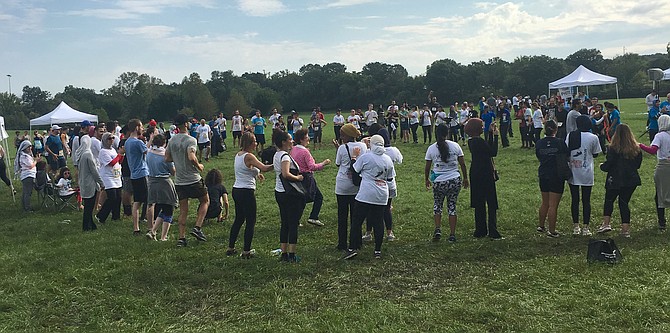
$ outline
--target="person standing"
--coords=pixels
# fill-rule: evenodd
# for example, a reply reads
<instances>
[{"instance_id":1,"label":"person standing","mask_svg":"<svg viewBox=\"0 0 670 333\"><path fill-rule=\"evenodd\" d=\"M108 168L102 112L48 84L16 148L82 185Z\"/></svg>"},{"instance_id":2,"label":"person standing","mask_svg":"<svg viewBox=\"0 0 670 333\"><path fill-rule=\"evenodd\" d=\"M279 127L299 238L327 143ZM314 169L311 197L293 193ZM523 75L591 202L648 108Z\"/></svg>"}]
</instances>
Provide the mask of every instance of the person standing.
<instances>
[{"instance_id":1,"label":"person standing","mask_svg":"<svg viewBox=\"0 0 670 333\"><path fill-rule=\"evenodd\" d=\"M670 207L670 116L664 114L658 118L659 131L649 147L641 143L638 145L644 151L657 157L657 163L654 174L655 190L655 202L657 209L658 224L660 230L665 231L666 227L665 208Z\"/></svg>"},{"instance_id":2,"label":"person standing","mask_svg":"<svg viewBox=\"0 0 670 333\"><path fill-rule=\"evenodd\" d=\"M441 237L441 226L443 207L445 197L447 200L448 216L450 231L449 242L455 242L456 238L455 233L457 221L456 209L458 196L462 187L467 189L469 185L467 170L465 163L463 151L458 143L447 139L448 128L443 125L439 125L436 129L436 136L437 142L428 147L425 157L424 179L427 190L433 187L433 197L434 201L433 208L435 229L433 235L433 240L438 241ZM458 170L459 166L463 174L463 179Z\"/></svg>"},{"instance_id":3,"label":"person standing","mask_svg":"<svg viewBox=\"0 0 670 333\"><path fill-rule=\"evenodd\" d=\"M420 114L419 107L415 106L413 110L409 113L409 121L410 129L412 134L413 142L414 144L418 144L418 129L420 121Z\"/></svg>"},{"instance_id":4,"label":"person standing","mask_svg":"<svg viewBox=\"0 0 670 333\"><path fill-rule=\"evenodd\" d=\"M273 108L272 110L272 114L269 117L269 121L271 124L272 125L271 128L275 128L277 123L278 123L279 119L281 116L281 114L279 114L277 108Z\"/></svg>"},{"instance_id":5,"label":"person standing","mask_svg":"<svg viewBox=\"0 0 670 333\"><path fill-rule=\"evenodd\" d=\"M165 148L166 140L163 134L158 134L153 137L151 148L146 155L146 159L149 170L148 185L149 192L148 195L148 210L155 213L149 218L154 218L151 229L147 231L146 235L149 240L157 240L157 228L161 226L161 232L160 241L167 241L167 235L170 227L173 223L173 219L174 209L178 203L176 191L174 184L170 177L176 173L175 169L174 162L167 162L165 158Z\"/></svg>"},{"instance_id":6,"label":"person standing","mask_svg":"<svg viewBox=\"0 0 670 333\"><path fill-rule=\"evenodd\" d=\"M232 119L232 127L233 143L233 147L238 147L239 145L239 141L241 137L243 129L243 125L244 119L240 114L239 110L235 110Z\"/></svg>"},{"instance_id":7,"label":"person standing","mask_svg":"<svg viewBox=\"0 0 670 333\"><path fill-rule=\"evenodd\" d=\"M361 135L360 131L351 124L345 124L341 130L341 136L343 144L338 147L335 160L338 169L335 181L335 192L337 200L338 243L337 250L347 251L347 245L348 227L353 219L355 197L359 190L359 187L353 183L350 167L355 161L357 157L363 154L367 151L367 147L365 143L355 141ZM347 219L349 215L349 222Z\"/></svg>"},{"instance_id":8,"label":"person standing","mask_svg":"<svg viewBox=\"0 0 670 333\"><path fill-rule=\"evenodd\" d=\"M556 122L552 120L548 120L545 125L545 138L541 139L536 143L535 152L540 164L538 168L538 176L540 189L542 198L542 202L539 211L539 217L537 231L542 233L546 232L548 237L555 238L561 236L556 230L557 212L564 189L565 179L560 177L557 166L559 161L558 156L562 154L566 155L569 154L568 148L563 139L555 137L559 127ZM548 223L548 232L545 227L545 223Z\"/></svg>"},{"instance_id":9,"label":"person standing","mask_svg":"<svg viewBox=\"0 0 670 333\"><path fill-rule=\"evenodd\" d=\"M360 116L357 114L355 109L351 109L351 113L348 117L347 119L347 123L351 124L357 129L360 131L361 129L361 125L360 127L361 121Z\"/></svg>"},{"instance_id":10,"label":"person standing","mask_svg":"<svg viewBox=\"0 0 670 333\"><path fill-rule=\"evenodd\" d=\"M204 153L204 160L209 162L209 155L211 146L212 131L210 127L206 122L204 118L200 120L200 125L198 125L196 129L198 146L199 154L199 160L203 160L203 151Z\"/></svg>"},{"instance_id":11,"label":"person standing","mask_svg":"<svg viewBox=\"0 0 670 333\"><path fill-rule=\"evenodd\" d=\"M345 122L345 120L341 113L341 109L337 109L336 115L333 118L333 124L335 137L335 141L339 144L341 144L342 140L340 135L340 131L343 126L344 126Z\"/></svg>"},{"instance_id":12,"label":"person standing","mask_svg":"<svg viewBox=\"0 0 670 333\"><path fill-rule=\"evenodd\" d=\"M307 129L294 132L294 137L297 144L290 152L291 156L298 165L304 178L303 184L314 193L313 206L307 222L319 227L325 225L320 221L319 217L322 205L323 205L323 196L319 189L313 174L316 171L322 170L327 165L331 163L330 159L327 159L317 164L308 148L310 140Z\"/></svg>"},{"instance_id":13,"label":"person standing","mask_svg":"<svg viewBox=\"0 0 670 333\"><path fill-rule=\"evenodd\" d=\"M235 244L241 228L242 224L246 223L244 234L244 246L243 251L240 256L245 259L251 258L255 255L255 251L251 248L256 220L257 205L255 196L256 182L256 177L263 181L264 177L261 172L266 172L273 169L273 164L265 165L260 162L253 153L256 149L256 140L254 135L249 132L245 132L240 139L241 149L235 156L234 164L235 176L235 180L232 191L232 196L235 203L235 220L231 226L228 250L226 251L226 255L230 256L236 254Z\"/></svg>"},{"instance_id":14,"label":"person standing","mask_svg":"<svg viewBox=\"0 0 670 333\"><path fill-rule=\"evenodd\" d=\"M257 143L259 147L257 147L257 152L262 151L266 142L265 137L265 129L267 126L265 119L262 116L260 110L256 110L254 115L251 119L251 123L254 129L254 133Z\"/></svg>"},{"instance_id":15,"label":"person standing","mask_svg":"<svg viewBox=\"0 0 670 333\"><path fill-rule=\"evenodd\" d=\"M571 197L571 212L573 224L573 235L591 236L591 232L589 229L591 210L591 193L594 182L594 159L598 154L602 152L599 141L597 136L591 133L592 123L588 116L584 115L580 115L576 120L577 126L577 130L569 133L565 143L567 144L570 152L569 161L572 176L568 181ZM581 198L583 209L583 228L580 229L579 222L579 212L580 190L581 188Z\"/></svg>"},{"instance_id":16,"label":"person standing","mask_svg":"<svg viewBox=\"0 0 670 333\"><path fill-rule=\"evenodd\" d=\"M654 101L659 99L657 91L654 88L645 98L645 103L647 106L647 110L649 111L654 105Z\"/></svg>"},{"instance_id":17,"label":"person standing","mask_svg":"<svg viewBox=\"0 0 670 333\"><path fill-rule=\"evenodd\" d=\"M475 226L474 237L479 238L488 236L494 240L504 239L497 229L497 214L498 204L496 188L496 180L495 169L493 163L493 157L497 156L498 146L498 136L499 132L495 123L491 124L492 140L486 141L481 138L483 130L483 122L477 118L472 118L467 122L465 132L470 138L468 141L468 147L472 155L472 159L469 172L471 189L470 192L470 207L474 208L475 212ZM488 228L487 225L487 205L488 207Z\"/></svg>"},{"instance_id":18,"label":"person standing","mask_svg":"<svg viewBox=\"0 0 670 333\"><path fill-rule=\"evenodd\" d=\"M542 111L538 103L534 101L533 106L534 109L532 117L533 129L534 130L533 135L533 144L539 140L540 140L541 133L543 128L544 118Z\"/></svg>"},{"instance_id":19,"label":"person standing","mask_svg":"<svg viewBox=\"0 0 670 333\"><path fill-rule=\"evenodd\" d=\"M293 146L292 140L288 133L281 131L274 131L273 136L273 142L278 149L273 158L273 166L275 173L275 198L279 208L280 218L280 248L281 250L280 261L292 262L296 262L300 259L296 255L299 222L305 207L305 197L290 195L284 185L290 182L302 182L303 177L299 172L299 167L291 157L289 152ZM291 174L291 169L296 170L297 175Z\"/></svg>"},{"instance_id":20,"label":"person standing","mask_svg":"<svg viewBox=\"0 0 670 333\"><path fill-rule=\"evenodd\" d=\"M100 223L105 223L111 212L112 220L120 220L121 194L122 185L121 170L121 163L125 157L115 150L112 145L116 136L112 133L108 132L102 135L101 149L98 156L99 174L102 180L104 189L106 193L106 199L96 217Z\"/></svg>"},{"instance_id":21,"label":"person standing","mask_svg":"<svg viewBox=\"0 0 670 333\"><path fill-rule=\"evenodd\" d=\"M199 161L196 154L197 148L197 141L188 135L186 131L188 127L188 116L179 113L174 120L174 125L179 129L179 133L173 136L168 143L165 153L165 162L174 162L175 168L175 181L174 179L175 190L179 203L179 238L177 242L177 247L183 247L187 246L187 241L185 237L186 229L186 220L188 216L189 204L189 199L192 198L198 199L199 203L195 225L190 234L200 241L206 241L207 239L201 229L209 204L209 199L207 190L200 174L205 168Z\"/></svg>"},{"instance_id":22,"label":"person standing","mask_svg":"<svg viewBox=\"0 0 670 333\"><path fill-rule=\"evenodd\" d=\"M64 147L61 140L60 135L60 131L61 127L58 125L53 125L51 128L51 132L49 136L46 141L45 148L46 152L48 153L47 157L47 161L49 165L50 171L53 174L61 168L66 166L65 153Z\"/></svg>"},{"instance_id":23,"label":"person standing","mask_svg":"<svg viewBox=\"0 0 670 333\"><path fill-rule=\"evenodd\" d=\"M84 207L83 212L83 216L82 227L84 231L89 231L96 230L97 227L93 219L93 212L96 201L96 195L100 188L104 186L103 181L99 174L97 165L91 151L91 141L90 137L82 137L77 151L79 163L79 180L80 194L82 198Z\"/></svg>"},{"instance_id":24,"label":"person standing","mask_svg":"<svg viewBox=\"0 0 670 333\"><path fill-rule=\"evenodd\" d=\"M654 137L658 132L658 118L661 115L659 105L660 107L660 100L655 100L653 105L649 111L648 110L647 128L649 136L650 143L653 142Z\"/></svg>"},{"instance_id":25,"label":"person standing","mask_svg":"<svg viewBox=\"0 0 670 333\"><path fill-rule=\"evenodd\" d=\"M511 117L510 110L506 107L505 103L500 103L498 107L498 111L500 115L500 129L502 145L503 148L507 147L510 145L508 137L508 134L511 133Z\"/></svg>"},{"instance_id":26,"label":"person standing","mask_svg":"<svg viewBox=\"0 0 670 333\"><path fill-rule=\"evenodd\" d=\"M15 174L18 174L22 183L22 204L24 212L33 212L31 205L31 200L32 192L35 186L35 182L37 171L37 162L41 159L38 157L37 159L33 158L32 149L32 143L28 140L23 140L19 145L14 163L14 168Z\"/></svg>"},{"instance_id":27,"label":"person standing","mask_svg":"<svg viewBox=\"0 0 670 333\"><path fill-rule=\"evenodd\" d=\"M421 112L420 121L422 127L423 137L423 142L424 144L428 143L432 143L432 114L428 106L426 105Z\"/></svg>"},{"instance_id":28,"label":"person standing","mask_svg":"<svg viewBox=\"0 0 670 333\"><path fill-rule=\"evenodd\" d=\"M148 148L146 143L140 139L144 130L142 122L138 119L131 119L127 125L130 135L127 139L124 146L125 153L125 157L128 161L128 165L130 170L130 176L133 192L132 216L134 235L141 235L139 224L141 214L140 210L142 206L147 204L148 192L147 177L149 173L145 158ZM152 223L151 218L148 218L150 224ZM149 138L150 142L153 138Z\"/></svg>"},{"instance_id":29,"label":"person standing","mask_svg":"<svg viewBox=\"0 0 670 333\"><path fill-rule=\"evenodd\" d=\"M374 250L374 259L381 259L381 248L384 236L383 223L384 210L388 202L388 182L396 176L394 166L389 156L385 154L383 137L377 134L370 137L370 152L359 156L353 166L355 172L359 173L362 179L360 188L355 198L356 206L353 216L348 250L344 254L343 259L350 259L356 256L362 245L361 227L364 219L373 226L375 243Z\"/></svg>"},{"instance_id":30,"label":"person standing","mask_svg":"<svg viewBox=\"0 0 670 333\"><path fill-rule=\"evenodd\" d=\"M611 217L614 207L614 200L618 198L618 202L621 219L621 235L627 238L630 237L630 209L628 205L633 193L637 187L641 185L641 179L638 172L642 162L642 155L641 150L632 133L629 126L625 124L621 124L617 129L608 150L606 162L600 165L601 170L607 172L605 186L606 190L604 203L603 222L597 232L602 233L612 230L611 225Z\"/></svg>"}]
</instances>

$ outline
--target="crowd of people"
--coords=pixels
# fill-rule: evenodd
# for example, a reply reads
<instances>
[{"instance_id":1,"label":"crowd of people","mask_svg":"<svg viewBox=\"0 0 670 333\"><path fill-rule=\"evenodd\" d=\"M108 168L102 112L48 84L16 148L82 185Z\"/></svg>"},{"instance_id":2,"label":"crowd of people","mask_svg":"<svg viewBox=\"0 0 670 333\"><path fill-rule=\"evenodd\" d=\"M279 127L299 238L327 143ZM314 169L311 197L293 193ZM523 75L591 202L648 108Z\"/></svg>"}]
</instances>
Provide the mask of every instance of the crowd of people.
<instances>
[{"instance_id":1,"label":"crowd of people","mask_svg":"<svg viewBox=\"0 0 670 333\"><path fill-rule=\"evenodd\" d=\"M630 237L630 198L641 183L639 173L643 151L657 156L655 200L660 230L666 227L664 208L670 205L670 163L670 93L662 103L654 90L647 98L649 146L638 143L630 128L623 123L617 105L581 94L564 100L561 96L514 97L496 96L482 97L478 104L465 102L443 107L431 91L425 104L412 106L393 102L386 108L369 104L366 111L352 109L346 118L338 108L332 120L335 148L338 248L348 260L358 255L364 241L374 241L374 258L381 258L383 241L394 241L392 200L398 196L395 165L403 162L402 152L392 145L397 142L419 144L418 128L422 130L423 144L427 144L424 173L425 187L433 191L434 241L442 239L443 206L446 198L450 242L457 242L457 203L461 188L470 188L470 207L474 208L474 237L503 240L497 224L498 198L496 188L498 177L494 159L498 154L499 140L503 148L510 147L509 137L519 134L523 148L533 148L539 161L538 178L542 201L539 209L537 230L552 238L559 237L556 227L557 212L567 180L571 202L570 209L574 235L591 236L591 192L594 185L595 157L606 153L606 161L599 166L606 175L603 221L596 231L603 234L612 230L611 219L614 201L618 200L623 236ZM146 127L139 119L132 119L126 125L83 122L69 131L54 124L48 133L16 134L17 156L13 167L22 184L22 208L31 212L31 193L45 182L52 182L63 196L75 195L83 212L82 225L84 231L96 229L97 224L120 219L122 214L132 218L134 235L143 235L142 224L146 223L146 238L167 241L176 210L179 206L177 247L187 246L186 223L191 198L199 202L194 224L189 233L199 241L208 241L202 229L205 218L221 220L228 218L229 201L220 170L210 169L204 179L205 166L201 163L227 150L227 121L221 113L208 122L179 114L168 129L151 119ZM293 110L286 121L276 108L266 120L258 109L248 118L235 111L231 119L234 154L234 183L232 187L235 215L230 231L227 255L237 255L236 241L244 224L242 258L252 258L255 254L252 244L257 212L256 179L264 179L263 173L275 170L275 194L280 220L280 257L282 261L295 262L300 221L308 204L313 204L306 222L319 227L326 224L319 219L324 196L313 174L332 164L330 158L317 163L309 149L323 149L323 129L329 125L319 107L314 107L307 123ZM466 147L472 156L469 170L461 147ZM10 186L5 170L0 170L3 181ZM268 126L272 129L270 141L265 136ZM67 158L72 158L73 171L67 167ZM515 133L512 122L518 120L519 131ZM0 160L7 153L0 148Z\"/></svg>"}]
</instances>

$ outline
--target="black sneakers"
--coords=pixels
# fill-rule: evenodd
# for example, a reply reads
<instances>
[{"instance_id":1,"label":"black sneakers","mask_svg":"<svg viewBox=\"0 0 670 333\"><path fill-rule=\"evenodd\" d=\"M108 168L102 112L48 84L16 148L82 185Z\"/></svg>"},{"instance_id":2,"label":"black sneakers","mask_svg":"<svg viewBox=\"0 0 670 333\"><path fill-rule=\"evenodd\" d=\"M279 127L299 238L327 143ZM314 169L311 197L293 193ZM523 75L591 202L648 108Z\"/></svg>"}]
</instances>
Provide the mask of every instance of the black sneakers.
<instances>
[{"instance_id":1,"label":"black sneakers","mask_svg":"<svg viewBox=\"0 0 670 333\"><path fill-rule=\"evenodd\" d=\"M190 234L200 241L207 241L207 239L201 229L197 228L193 228Z\"/></svg>"},{"instance_id":2,"label":"black sneakers","mask_svg":"<svg viewBox=\"0 0 670 333\"><path fill-rule=\"evenodd\" d=\"M433 241L439 241L441 238L441 230L440 228L436 228L434 231L433 237Z\"/></svg>"},{"instance_id":3,"label":"black sneakers","mask_svg":"<svg viewBox=\"0 0 670 333\"><path fill-rule=\"evenodd\" d=\"M184 238L180 238L177 243L177 247L186 247L187 245L187 240Z\"/></svg>"},{"instance_id":4,"label":"black sneakers","mask_svg":"<svg viewBox=\"0 0 670 333\"><path fill-rule=\"evenodd\" d=\"M347 250L346 250L342 258L342 259L346 260L351 259L357 255L358 255L358 252L354 250L349 249Z\"/></svg>"}]
</instances>

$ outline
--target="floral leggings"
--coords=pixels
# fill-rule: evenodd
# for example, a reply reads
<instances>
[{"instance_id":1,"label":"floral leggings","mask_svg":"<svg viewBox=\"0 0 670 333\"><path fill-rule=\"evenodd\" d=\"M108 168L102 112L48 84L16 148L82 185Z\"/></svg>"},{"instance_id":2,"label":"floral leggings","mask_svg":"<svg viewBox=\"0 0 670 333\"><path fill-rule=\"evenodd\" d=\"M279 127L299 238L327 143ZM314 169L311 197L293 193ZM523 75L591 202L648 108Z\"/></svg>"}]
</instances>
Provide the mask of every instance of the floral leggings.
<instances>
[{"instance_id":1,"label":"floral leggings","mask_svg":"<svg viewBox=\"0 0 670 333\"><path fill-rule=\"evenodd\" d=\"M447 198L447 208L449 216L456 216L456 207L458 196L462 185L461 176L453 178L446 181L434 182L433 187L433 192L434 202L433 211L435 215L441 215L443 210L444 199Z\"/></svg>"}]
</instances>

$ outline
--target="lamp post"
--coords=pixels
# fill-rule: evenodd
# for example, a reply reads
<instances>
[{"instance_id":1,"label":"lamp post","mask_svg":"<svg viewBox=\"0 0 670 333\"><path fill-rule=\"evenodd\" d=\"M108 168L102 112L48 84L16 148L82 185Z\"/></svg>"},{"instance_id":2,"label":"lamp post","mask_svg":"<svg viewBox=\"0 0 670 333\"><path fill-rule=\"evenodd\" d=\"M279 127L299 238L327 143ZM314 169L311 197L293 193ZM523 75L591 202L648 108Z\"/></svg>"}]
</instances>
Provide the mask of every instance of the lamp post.
<instances>
[{"instance_id":1,"label":"lamp post","mask_svg":"<svg viewBox=\"0 0 670 333\"><path fill-rule=\"evenodd\" d=\"M12 94L11 89L11 79L12 75L10 74L5 75L8 77L8 90L10 96Z\"/></svg>"}]
</instances>

